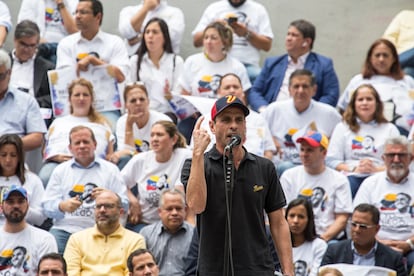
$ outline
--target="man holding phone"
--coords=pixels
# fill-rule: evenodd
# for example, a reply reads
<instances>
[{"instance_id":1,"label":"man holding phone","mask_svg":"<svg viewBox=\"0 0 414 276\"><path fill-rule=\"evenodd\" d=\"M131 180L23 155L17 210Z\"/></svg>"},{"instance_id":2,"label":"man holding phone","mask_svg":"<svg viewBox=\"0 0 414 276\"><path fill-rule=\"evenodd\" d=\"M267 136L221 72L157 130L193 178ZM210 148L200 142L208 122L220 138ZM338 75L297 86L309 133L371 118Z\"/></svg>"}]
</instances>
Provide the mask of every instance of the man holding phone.
<instances>
[{"instance_id":1,"label":"man holding phone","mask_svg":"<svg viewBox=\"0 0 414 276\"><path fill-rule=\"evenodd\" d=\"M71 129L69 136L69 149L73 156L73 158L58 165L54 170L48 183L42 203L44 213L50 218L54 218L54 225L49 231L54 235L58 245L58 253L63 254L67 241L71 234L93 226L95 222L94 218L94 214L96 203L95 198L105 191L109 190L115 192L121 197L122 203L122 208L127 212L129 203L128 201L126 187L122 179L118 168L110 162L95 156L96 142L95 136L92 130L86 126L80 125Z\"/></svg>"},{"instance_id":2,"label":"man holding phone","mask_svg":"<svg viewBox=\"0 0 414 276\"><path fill-rule=\"evenodd\" d=\"M253 83L256 77L260 72L260 68L259 64L260 58L260 50L268 51L271 49L273 34L268 14L264 6L252 0L220 0L209 5L204 12L198 24L192 33L194 46L198 47L202 46L203 36L203 31L208 24L214 21L223 21L227 23L232 27L234 34L234 40L232 49L230 54L244 64L248 72L251 83Z\"/></svg>"}]
</instances>

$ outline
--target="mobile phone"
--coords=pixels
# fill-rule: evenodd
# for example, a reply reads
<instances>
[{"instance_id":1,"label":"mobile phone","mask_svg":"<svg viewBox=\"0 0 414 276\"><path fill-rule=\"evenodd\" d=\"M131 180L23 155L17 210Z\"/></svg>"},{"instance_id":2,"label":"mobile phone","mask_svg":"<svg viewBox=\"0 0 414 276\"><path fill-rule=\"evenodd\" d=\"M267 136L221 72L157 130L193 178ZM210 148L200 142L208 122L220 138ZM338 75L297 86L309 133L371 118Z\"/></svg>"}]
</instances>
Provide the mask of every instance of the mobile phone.
<instances>
[{"instance_id":1,"label":"mobile phone","mask_svg":"<svg viewBox=\"0 0 414 276\"><path fill-rule=\"evenodd\" d=\"M227 22L228 20L229 25L230 24L234 23L238 21L238 18L236 17L231 16L233 17L228 17Z\"/></svg>"},{"instance_id":2,"label":"mobile phone","mask_svg":"<svg viewBox=\"0 0 414 276\"><path fill-rule=\"evenodd\" d=\"M92 193L93 192L89 193L83 196L83 194L80 198L80 200L83 201L89 198L90 196L91 198Z\"/></svg>"}]
</instances>

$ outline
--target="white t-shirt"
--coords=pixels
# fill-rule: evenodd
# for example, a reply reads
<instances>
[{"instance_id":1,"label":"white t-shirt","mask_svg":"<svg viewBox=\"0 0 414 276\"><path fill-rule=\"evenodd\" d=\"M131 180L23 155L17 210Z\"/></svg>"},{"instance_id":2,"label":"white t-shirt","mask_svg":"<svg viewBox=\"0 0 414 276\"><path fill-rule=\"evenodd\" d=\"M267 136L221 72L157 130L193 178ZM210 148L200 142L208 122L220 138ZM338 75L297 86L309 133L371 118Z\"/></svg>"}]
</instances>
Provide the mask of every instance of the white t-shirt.
<instances>
[{"instance_id":1,"label":"white t-shirt","mask_svg":"<svg viewBox=\"0 0 414 276\"><path fill-rule=\"evenodd\" d=\"M289 100L278 102L274 102L269 105L262 114L267 121L271 134L280 143L283 153L283 160L299 164L301 163L297 146L293 137L296 132L301 131L309 126L311 122L314 122L319 132L323 133L328 137L330 137L337 123L341 122L341 118L336 109L326 104L312 100L308 108L299 114L294 106L293 99L287 99ZM303 134L307 133L305 130Z\"/></svg>"},{"instance_id":2,"label":"white t-shirt","mask_svg":"<svg viewBox=\"0 0 414 276\"><path fill-rule=\"evenodd\" d=\"M57 252L57 245L54 236L48 232L27 224L27 226L21 231L17 233L9 233L4 231L2 226L0 230L0 251L2 264L0 267L0 275L36 276L38 262L42 256L48 253Z\"/></svg>"},{"instance_id":3,"label":"white t-shirt","mask_svg":"<svg viewBox=\"0 0 414 276\"><path fill-rule=\"evenodd\" d=\"M149 224L160 220L157 210L161 191L166 188L173 188L176 184L180 184L181 169L186 159L191 158L192 154L190 150L185 148L178 148L173 151L172 157L167 162L161 163L156 161L154 151L149 151L135 155L126 165L121 172L124 181L128 188L132 188L136 183L138 186L139 202L141 206L142 214L142 221Z\"/></svg>"},{"instance_id":4,"label":"white t-shirt","mask_svg":"<svg viewBox=\"0 0 414 276\"><path fill-rule=\"evenodd\" d=\"M30 171L25 171L25 178L26 180L23 186L26 190L28 195L29 208L28 212L26 216L26 221L33 225L41 225L46 218L42 212L41 202L43 197L44 191L43 185L39 177ZM0 176L0 194L3 196L4 192L3 190L7 189L12 185L16 185L21 186L21 183L18 177L16 175L9 177ZM5 221L6 220L2 212L0 215L0 226L4 225Z\"/></svg>"},{"instance_id":5,"label":"white t-shirt","mask_svg":"<svg viewBox=\"0 0 414 276\"><path fill-rule=\"evenodd\" d=\"M405 75L403 79L397 80L387 76L377 75L372 76L370 79L363 79L362 75L358 74L351 79L340 98L337 105L341 109L345 110L354 91L362 84L372 84L378 92L382 101L385 104L384 109L384 114L390 122L395 115L399 115L403 116L396 120L396 125L400 126L409 131L413 121L414 113L413 115L414 99L414 80L410 75ZM393 116L392 110L394 106L396 114ZM394 103L394 105L390 105L390 101Z\"/></svg>"},{"instance_id":6,"label":"white t-shirt","mask_svg":"<svg viewBox=\"0 0 414 276\"><path fill-rule=\"evenodd\" d=\"M294 262L296 276L316 276L318 272L319 267L327 247L327 245L325 241L319 238L315 238L312 242L306 241L301 245L297 247L292 247L293 260ZM303 264L306 264L306 269L302 270L297 269L297 267L302 266L303 268ZM302 271L306 272L303 275Z\"/></svg>"},{"instance_id":7,"label":"white t-shirt","mask_svg":"<svg viewBox=\"0 0 414 276\"><path fill-rule=\"evenodd\" d=\"M289 202L299 197L307 198L312 202L315 220L316 231L318 235L322 235L335 220L335 214L340 213L352 213L352 200L350 186L346 176L330 168L326 167L323 173L316 175L311 175L307 173L302 165L287 170L282 174L280 182L286 197L286 201Z\"/></svg>"},{"instance_id":8,"label":"white t-shirt","mask_svg":"<svg viewBox=\"0 0 414 276\"><path fill-rule=\"evenodd\" d=\"M189 92L194 96L200 96L213 98L217 98L216 91L218 89L220 80L222 76L228 73L235 73L241 80L244 91L250 90L251 84L246 69L242 63L233 57L228 56L220 62L213 62L207 59L204 53L199 53L190 56L185 60L184 65L183 73L180 78L179 82L182 88Z\"/></svg>"},{"instance_id":9,"label":"white t-shirt","mask_svg":"<svg viewBox=\"0 0 414 276\"><path fill-rule=\"evenodd\" d=\"M127 116L127 113L123 115L118 119L116 127L116 133L118 150L128 149L132 150L136 150L138 152L144 152L149 150L150 146L150 135L151 129L153 124L158 121L163 120L171 121L171 118L164 114L150 109L149 119L147 123L144 127L140 128L135 124L133 126L133 133L135 145L135 149L129 147L129 145L125 145L125 132Z\"/></svg>"},{"instance_id":10,"label":"white t-shirt","mask_svg":"<svg viewBox=\"0 0 414 276\"><path fill-rule=\"evenodd\" d=\"M341 163L345 163L352 167L353 166L357 166L360 160L367 158L373 160L375 165L379 166L383 164L382 156L385 140L390 137L394 137L400 135L398 130L392 123L383 123L379 124L374 122L368 123L363 123L359 121L360 126L360 130L356 133L350 130L348 125L342 122L337 125L331 137L326 160L329 167L336 168Z\"/></svg>"},{"instance_id":11,"label":"white t-shirt","mask_svg":"<svg viewBox=\"0 0 414 276\"><path fill-rule=\"evenodd\" d=\"M69 134L72 128L80 125L88 127L93 130L97 144L95 155L105 160L109 143L114 141L114 137L109 126L92 122L90 122L88 117L78 117L71 115L67 115L65 116L56 118L52 123L45 137L46 141L43 158L46 160L59 154L71 155L68 147L69 143Z\"/></svg>"},{"instance_id":12,"label":"white t-shirt","mask_svg":"<svg viewBox=\"0 0 414 276\"><path fill-rule=\"evenodd\" d=\"M63 20L57 8L57 3L53 0L23 0L21 4L20 9L18 16L17 22L21 22L23 20L28 19L35 22L38 26L40 30L40 36L48 42L53 42L57 43L68 34L63 24ZM65 0L64 3L66 7L70 14L74 16L76 8L77 8L78 0Z\"/></svg>"},{"instance_id":13,"label":"white t-shirt","mask_svg":"<svg viewBox=\"0 0 414 276\"><path fill-rule=\"evenodd\" d=\"M238 17L238 22L241 23L246 24L248 30L253 32L274 39L269 16L264 6L252 0L248 0L241 6L236 8L230 5L227 0L222 0L213 3L208 6L204 12L200 20L195 28L192 32L193 37L196 32L204 31L204 30L207 25L217 20L227 19L230 15ZM233 46L230 52L231 55L243 63L259 66L260 56L259 50L252 45L245 37L240 37L234 33L233 38Z\"/></svg>"},{"instance_id":14,"label":"white t-shirt","mask_svg":"<svg viewBox=\"0 0 414 276\"><path fill-rule=\"evenodd\" d=\"M150 109L162 112L172 111L172 109L165 97L164 88L167 81L169 85L170 91L174 94L180 94L179 85L179 78L182 74L184 61L183 61L182 57L169 53L164 53L159 62L159 68L157 68L149 58L147 52L143 57L140 69L140 81L144 82L146 88L149 93L150 105ZM137 64L138 56L134 55L130 59L131 72L130 77L131 82L137 81Z\"/></svg>"},{"instance_id":15,"label":"white t-shirt","mask_svg":"<svg viewBox=\"0 0 414 276\"><path fill-rule=\"evenodd\" d=\"M404 241L414 235L414 176L411 172L408 177L398 184L392 183L387 180L386 172L381 172L373 175L364 180L359 189L354 199L354 207L361 203L367 203L375 205L380 210L380 225L381 227L377 235L378 239L387 239Z\"/></svg>"}]
</instances>

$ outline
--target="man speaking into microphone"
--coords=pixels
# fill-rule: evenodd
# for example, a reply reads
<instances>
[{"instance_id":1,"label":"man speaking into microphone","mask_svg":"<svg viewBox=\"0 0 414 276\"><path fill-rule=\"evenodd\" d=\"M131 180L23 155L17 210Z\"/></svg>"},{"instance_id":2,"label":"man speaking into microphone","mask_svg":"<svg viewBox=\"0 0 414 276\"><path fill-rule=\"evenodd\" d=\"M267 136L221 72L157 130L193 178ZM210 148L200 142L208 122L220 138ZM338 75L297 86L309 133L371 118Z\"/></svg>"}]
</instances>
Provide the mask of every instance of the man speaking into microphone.
<instances>
[{"instance_id":1,"label":"man speaking into microphone","mask_svg":"<svg viewBox=\"0 0 414 276\"><path fill-rule=\"evenodd\" d=\"M199 236L199 252L198 267L199 275L216 276L228 275L247 276L253 275L262 276L269 276L274 275L274 265L272 261L265 228L264 211L269 215L270 229L278 254L284 275L294 275L289 228L283 214L283 207L287 204L273 163L266 159L247 152L243 145L246 139L246 118L249 114L249 110L238 97L229 95L218 99L213 106L209 126L217 142L210 151L204 153L210 142L210 137L206 129L199 128L204 118L200 117L195 126L193 133L194 143L192 161L187 160L182 172L182 181L186 188L186 196L188 207L197 214L197 225Z\"/></svg>"}]
</instances>

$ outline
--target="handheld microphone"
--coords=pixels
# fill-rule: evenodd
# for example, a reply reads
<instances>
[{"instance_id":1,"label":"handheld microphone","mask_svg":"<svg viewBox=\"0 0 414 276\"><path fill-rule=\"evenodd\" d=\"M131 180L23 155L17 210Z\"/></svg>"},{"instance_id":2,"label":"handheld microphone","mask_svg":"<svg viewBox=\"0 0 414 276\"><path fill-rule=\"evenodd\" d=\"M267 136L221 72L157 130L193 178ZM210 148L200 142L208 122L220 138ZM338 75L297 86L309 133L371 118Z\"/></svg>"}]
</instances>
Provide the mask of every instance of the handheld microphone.
<instances>
[{"instance_id":1,"label":"handheld microphone","mask_svg":"<svg viewBox=\"0 0 414 276\"><path fill-rule=\"evenodd\" d=\"M230 142L228 144L225 148L225 150L227 150L231 149L235 146L240 144L241 142L241 137L238 135L233 135Z\"/></svg>"}]
</instances>

